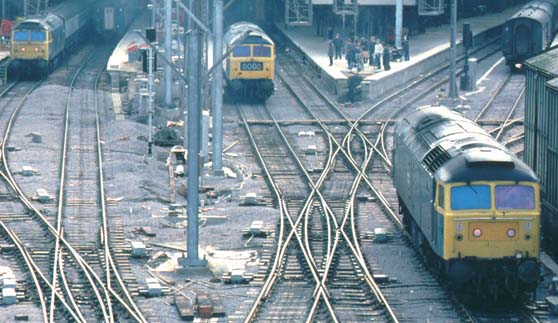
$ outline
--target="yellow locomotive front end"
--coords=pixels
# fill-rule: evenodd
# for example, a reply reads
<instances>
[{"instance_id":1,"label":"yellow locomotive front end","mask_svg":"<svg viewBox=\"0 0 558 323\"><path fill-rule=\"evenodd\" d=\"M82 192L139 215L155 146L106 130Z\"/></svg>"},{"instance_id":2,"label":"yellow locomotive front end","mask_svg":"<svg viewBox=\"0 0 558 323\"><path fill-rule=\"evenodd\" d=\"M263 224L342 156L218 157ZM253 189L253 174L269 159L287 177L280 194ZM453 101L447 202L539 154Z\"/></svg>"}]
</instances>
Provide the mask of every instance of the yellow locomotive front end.
<instances>
[{"instance_id":1,"label":"yellow locomotive front end","mask_svg":"<svg viewBox=\"0 0 558 323\"><path fill-rule=\"evenodd\" d=\"M224 47L227 52L227 58L225 62L225 76L230 92L240 98L251 100L261 101L270 97L274 92L275 56L275 45L271 38L258 26L247 22L239 22L230 26L224 37Z\"/></svg>"},{"instance_id":2,"label":"yellow locomotive front end","mask_svg":"<svg viewBox=\"0 0 558 323\"><path fill-rule=\"evenodd\" d=\"M49 67L49 45L50 39L48 30L40 24L23 23L19 25L12 31L11 46L11 57L17 71L24 74L31 75L41 75L47 71Z\"/></svg>"},{"instance_id":3,"label":"yellow locomotive front end","mask_svg":"<svg viewBox=\"0 0 558 323\"><path fill-rule=\"evenodd\" d=\"M48 49L47 30L15 30L13 33L12 39L11 58L19 60L41 60L48 61Z\"/></svg>"},{"instance_id":4,"label":"yellow locomotive front end","mask_svg":"<svg viewBox=\"0 0 558 323\"><path fill-rule=\"evenodd\" d=\"M540 209L539 202L539 184L531 182L505 182L487 182L455 183L447 186L444 190L448 191L446 204L450 207L444 210L446 223L445 230L444 259L448 260L457 258L474 257L485 259L491 259L511 257L516 259L531 258L538 258L539 252Z\"/></svg>"},{"instance_id":5,"label":"yellow locomotive front end","mask_svg":"<svg viewBox=\"0 0 558 323\"><path fill-rule=\"evenodd\" d=\"M230 80L240 79L243 80L273 80L274 74L274 49L272 45L254 44L242 44L234 47L229 60L230 64Z\"/></svg>"},{"instance_id":6,"label":"yellow locomotive front end","mask_svg":"<svg viewBox=\"0 0 558 323\"><path fill-rule=\"evenodd\" d=\"M540 238L540 196L538 183L529 181L474 181L467 183L438 184L437 213L444 218L443 258L448 265L447 272L454 283L474 286L475 291L490 288L490 295L497 295L502 286L520 287L505 292L532 290L537 284L540 276L538 262Z\"/></svg>"},{"instance_id":7,"label":"yellow locomotive front end","mask_svg":"<svg viewBox=\"0 0 558 323\"><path fill-rule=\"evenodd\" d=\"M227 63L227 75L228 83L233 93L248 99L264 100L273 94L274 90L274 83L273 85L275 54L273 44L253 43L246 42L233 47Z\"/></svg>"}]
</instances>

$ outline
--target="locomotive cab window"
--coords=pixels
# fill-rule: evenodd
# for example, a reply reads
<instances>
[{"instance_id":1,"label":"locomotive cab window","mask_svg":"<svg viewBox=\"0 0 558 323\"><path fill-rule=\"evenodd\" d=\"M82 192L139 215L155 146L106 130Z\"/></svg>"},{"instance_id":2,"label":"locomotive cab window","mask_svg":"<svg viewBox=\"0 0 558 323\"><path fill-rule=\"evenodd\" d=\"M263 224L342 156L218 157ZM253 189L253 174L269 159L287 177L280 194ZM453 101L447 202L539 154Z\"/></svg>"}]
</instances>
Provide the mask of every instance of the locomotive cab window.
<instances>
[{"instance_id":1,"label":"locomotive cab window","mask_svg":"<svg viewBox=\"0 0 558 323\"><path fill-rule=\"evenodd\" d=\"M464 210L487 209L491 209L491 190L489 185L466 185L462 186L455 186L451 188L451 206L452 210Z\"/></svg>"},{"instance_id":2,"label":"locomotive cab window","mask_svg":"<svg viewBox=\"0 0 558 323\"><path fill-rule=\"evenodd\" d=\"M442 185L438 184L437 187L437 204L440 208L444 209L445 208L444 193L444 188Z\"/></svg>"},{"instance_id":3,"label":"locomotive cab window","mask_svg":"<svg viewBox=\"0 0 558 323\"><path fill-rule=\"evenodd\" d=\"M30 40L30 36L29 31L14 31L14 41L28 41Z\"/></svg>"},{"instance_id":4,"label":"locomotive cab window","mask_svg":"<svg viewBox=\"0 0 558 323\"><path fill-rule=\"evenodd\" d=\"M255 45L257 46L253 46L253 56L258 57L271 57L271 47L267 46Z\"/></svg>"},{"instance_id":5,"label":"locomotive cab window","mask_svg":"<svg viewBox=\"0 0 558 323\"><path fill-rule=\"evenodd\" d=\"M32 31L31 34L31 40L34 41L45 41L46 39L46 33L43 31Z\"/></svg>"},{"instance_id":6,"label":"locomotive cab window","mask_svg":"<svg viewBox=\"0 0 558 323\"><path fill-rule=\"evenodd\" d=\"M520 185L495 185L495 196L496 208L500 210L533 210L535 207L535 198L534 189L532 186Z\"/></svg>"},{"instance_id":7,"label":"locomotive cab window","mask_svg":"<svg viewBox=\"0 0 558 323\"><path fill-rule=\"evenodd\" d=\"M250 57L250 46L235 46L233 49L233 56L236 57Z\"/></svg>"}]
</instances>

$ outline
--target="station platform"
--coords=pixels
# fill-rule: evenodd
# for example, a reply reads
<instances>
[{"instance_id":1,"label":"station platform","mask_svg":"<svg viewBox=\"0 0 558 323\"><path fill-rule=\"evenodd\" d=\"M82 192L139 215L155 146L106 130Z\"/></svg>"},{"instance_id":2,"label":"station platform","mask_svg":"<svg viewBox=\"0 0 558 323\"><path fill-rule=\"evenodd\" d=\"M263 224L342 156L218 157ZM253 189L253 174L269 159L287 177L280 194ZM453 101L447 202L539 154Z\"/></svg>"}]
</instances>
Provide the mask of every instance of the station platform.
<instances>
[{"instance_id":1,"label":"station platform","mask_svg":"<svg viewBox=\"0 0 558 323\"><path fill-rule=\"evenodd\" d=\"M409 43L410 61L390 61L391 70L387 71L381 70L374 70L373 66L365 65L363 70L358 73L364 77L363 88L364 92L371 96L377 93L382 93L402 85L408 81L445 62L449 61L450 43L450 29L449 24L436 27L427 28L424 33L409 37ZM308 62L314 66L315 70L319 70L328 87L336 94L341 94L346 91L348 78L352 73L348 68L344 55L342 59L334 61L333 66L329 66L328 47L328 40L316 35L315 26L285 28L284 24L277 24L277 28L281 30L297 49L302 52ZM521 4L507 9L501 12L458 20L457 37L457 55L463 54L462 41L462 27L464 22L470 23L475 42L481 41L490 34L496 32L505 21L520 9Z\"/></svg>"},{"instance_id":2,"label":"station platform","mask_svg":"<svg viewBox=\"0 0 558 323\"><path fill-rule=\"evenodd\" d=\"M128 31L118 43L108 61L107 66L107 71L112 74L113 73L135 73L141 70L141 65L136 62L129 62L130 57L128 50L131 46L143 44L144 42L136 32L136 30L144 32L146 28L150 25L150 19L149 15L143 15L138 17L137 17L131 25Z\"/></svg>"},{"instance_id":3,"label":"station platform","mask_svg":"<svg viewBox=\"0 0 558 323\"><path fill-rule=\"evenodd\" d=\"M123 105L127 105L128 96L120 94L122 82L127 83L131 77L142 71L142 65L140 60L129 53L129 49L133 47L139 48L144 42L140 36L136 33L136 29L143 32L150 24L150 16L146 14L137 17L131 25L127 32L118 43L109 58L106 69L110 76L111 82L113 107L116 119L121 121L124 117Z\"/></svg>"}]
</instances>

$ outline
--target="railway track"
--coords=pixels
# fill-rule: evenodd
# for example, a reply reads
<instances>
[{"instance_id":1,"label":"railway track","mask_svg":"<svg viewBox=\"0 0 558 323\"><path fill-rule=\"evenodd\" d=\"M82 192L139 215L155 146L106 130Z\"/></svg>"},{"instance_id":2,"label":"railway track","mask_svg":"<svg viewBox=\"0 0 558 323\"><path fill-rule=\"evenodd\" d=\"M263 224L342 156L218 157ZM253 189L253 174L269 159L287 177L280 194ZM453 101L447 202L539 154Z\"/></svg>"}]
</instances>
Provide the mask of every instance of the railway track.
<instances>
[{"instance_id":1,"label":"railway track","mask_svg":"<svg viewBox=\"0 0 558 323\"><path fill-rule=\"evenodd\" d=\"M84 157L78 154L68 159L69 164L75 163L74 172L84 165L94 172L98 171L100 175L97 181L89 179L92 187L100 186L100 192L95 188L93 200L100 201L98 210L90 210L90 220L97 219L99 230L89 237L87 248L78 245L85 237L79 232L85 223L69 221L68 230L62 228L64 213L74 211L80 215L82 210L70 209L84 205L68 199L63 196L65 182L64 178L65 170L61 166L60 192L57 227L53 227L53 218L45 215L32 204L14 179L7 162L5 145L3 145L2 155L5 170L2 174L9 186L32 215L27 218L32 219L33 225L40 227L46 239L40 242L47 251L42 253L42 259L34 255L34 250L29 251L29 232L16 232L3 223L2 225L10 239L18 248L20 254L30 272L36 272L39 282L47 287L36 285L37 294L46 295L45 290L49 288L51 297L49 305L44 302L45 297L39 297L43 314L43 321L47 322L60 321L62 317L71 321L81 322L102 320L106 322L123 321L130 320L140 322L147 322L135 304L120 275L111 254L107 226L105 201L102 183L102 153L100 149L100 136L97 100L97 86L102 62L97 54L97 65L94 72L88 71L94 75L94 82L89 78L90 85L94 85L94 90L87 96L89 103L88 114L78 110L74 116L86 118L89 123L86 128L78 122L73 130L92 129L87 134L90 146L86 151L93 161L98 160L98 165L88 165L80 164ZM9 135L17 114L17 109L12 115L5 131L4 142L8 142ZM71 124L70 111L78 109L67 101L65 125ZM79 140L82 133L71 133L71 126L64 130L67 145L68 133ZM74 72L71 90L75 80L89 60ZM55 252L50 264L46 263L53 244ZM83 182L72 182L74 189ZM82 177L83 174L76 174L71 180ZM60 304L64 305L63 314L60 314ZM53 275L47 282L47 275ZM115 283L111 284L111 279L115 279ZM68 270L68 264L73 266ZM70 90L69 98L73 95Z\"/></svg>"},{"instance_id":2,"label":"railway track","mask_svg":"<svg viewBox=\"0 0 558 323\"><path fill-rule=\"evenodd\" d=\"M326 134L324 140L330 148L328 156L319 161L309 161L305 158L307 164L317 164L309 167L313 175L305 170L305 162L296 156L305 154L292 148L290 153L281 150L278 142L267 143L270 148L257 153L269 180L282 176L300 176L291 170L293 164L284 165L289 156L298 164L311 188L311 197L304 201L284 198L296 206L292 209L286 206L277 184L271 182L282 214L288 216L281 223L278 240L277 255L268 278L245 322L289 319L311 321L342 321L341 317L351 322L389 313L389 320L399 321L377 284L360 249L360 235L358 228L355 201L361 182L365 182L381 202L380 209L388 209L397 223L402 226L399 219L381 193L374 188L364 170L372 158L373 150L389 165L386 151L378 151L379 143L383 141L381 136L373 143L349 121L347 117L326 100L307 99L307 86L288 86L293 93L298 89L300 93L292 95L299 104L306 107L306 112L314 118ZM256 121L250 124L244 114L251 109L261 115L263 109L243 106L239 110L247 131L255 148L265 143L258 144L257 140L276 140L277 135L269 136L269 125L273 125L287 148L290 141L282 131L278 121L270 114L267 125ZM285 287L285 293L274 293L284 297L276 300L270 296L278 279L284 275L301 280L305 276L316 285L312 294L313 302L309 309L292 295L308 295L308 282L300 282L295 290L290 284ZM373 294L378 303L385 309L384 313L359 313L353 308L359 308L357 304L365 304L374 309L374 304L366 303ZM340 299L342 304L352 287L354 299L347 298L349 304L339 306L348 311L336 310L331 299ZM327 121L346 119L347 123L336 127L336 131L331 131L321 120ZM353 155L351 135L353 131L360 141L361 152ZM289 179L289 192L308 192L297 188L301 184ZM286 248L294 235L298 242L298 248ZM331 283L337 274L345 287L341 288ZM356 281L369 284L369 290L362 290L362 286L350 286ZM290 232L285 241L285 222L289 224ZM275 159L280 166L265 167L266 163L274 164ZM251 127L261 127L260 132L252 133ZM344 155L344 161L337 162L337 154ZM273 174L273 169L281 169L284 174ZM274 304L280 304L276 310L270 309ZM311 111L306 101L313 102ZM257 114L251 121L261 119ZM351 171L357 172L356 177L352 176ZM282 76L283 84L289 84ZM309 214L319 214L311 218ZM290 214L299 214L295 218ZM260 304L265 298L266 304ZM271 153L280 151L275 156ZM320 192L322 184L324 193ZM319 283L315 277L321 278ZM289 269L283 272L281 268ZM303 301L308 296L302 296ZM321 172L314 172L318 168Z\"/></svg>"},{"instance_id":3,"label":"railway track","mask_svg":"<svg viewBox=\"0 0 558 323\"><path fill-rule=\"evenodd\" d=\"M521 158L523 151L523 142L524 134L523 129L524 109L525 80L523 74L508 72L505 78L499 84L488 100L479 111L470 111L471 114L475 114L473 120L481 125L486 130ZM491 120L497 122L482 122L482 120ZM501 121L501 116L506 116Z\"/></svg>"},{"instance_id":4,"label":"railway track","mask_svg":"<svg viewBox=\"0 0 558 323\"><path fill-rule=\"evenodd\" d=\"M344 212L332 212L335 214L347 214L346 219L351 219L351 224L356 241L362 236L367 236L357 229L359 223L355 215L354 198L359 190L358 190L361 180L366 183L366 191L371 190L375 196L371 197L381 201L379 209L383 216L385 222L385 212L389 213L394 225L394 232L401 233L402 223L390 205L396 205L396 202L391 204L383 195L381 192L374 188L369 177L379 177L381 186L386 174L389 176L389 169L391 165L389 158L388 149L386 146L387 137L387 130L390 126L390 122L397 114L407 107L421 99L428 93L432 92L447 82L446 78L437 79L431 75L438 76L445 68L441 69L420 79L414 81L410 86L383 99L365 112L355 120L351 120L342 113L337 112L331 113L334 109L329 108L335 106L313 85L307 86L311 83L306 77L299 74L299 79L305 79L308 84L303 85L297 84L294 86L287 85L291 92L303 92L294 95L299 103L304 106L306 101L315 102L307 98L308 89L313 89L323 101L312 105L316 112L313 116L317 122L327 134L330 149L336 147L345 154L345 162L352 165L353 170L356 170L358 174L357 179L354 183L348 208L337 207ZM331 237L320 233L324 231L323 227L332 226L326 221L322 221L328 216L321 215L322 220L311 223L321 222L318 226L317 230L312 230L312 236L319 246L318 250L322 249L322 254L325 246L331 245ZM363 119L374 111L374 117L379 115L386 121L373 126L380 129L369 131L367 130L363 131L357 127L360 120L371 121ZM367 168L374 168L370 163L373 150L383 160L378 164L384 164L374 167L381 169L379 176L371 176L370 172L366 173ZM347 122L336 127L341 137L336 139L334 133L330 132L325 124L337 123L344 118ZM496 51L492 49L484 49L487 53L483 55L482 59L492 57ZM435 279L431 279L425 286L426 288L433 286L437 285ZM312 306L312 312L319 307L319 301L316 300ZM322 321L320 318L314 317L311 314L306 321L309 322L316 318L316 321ZM376 138L373 144L367 132L373 133ZM394 190L392 189L390 196L391 201L396 201ZM353 150L352 146L361 147L356 149L361 151L353 156ZM276 120L267 124L275 124L277 129L280 127ZM334 253L327 254L329 249L325 248L326 259ZM328 172L327 167L323 166L322 175ZM324 321L331 320L333 317L323 318ZM360 141L360 144L355 144L354 138L359 138L355 141ZM313 174L314 179L318 177L318 174ZM289 84L283 78L283 84ZM370 124L373 122L363 122L363 124ZM300 120L303 118L298 117L293 119ZM395 104L395 108L389 109L386 107L393 107ZM392 188L390 184L387 184L388 188ZM366 261L364 261L365 268L367 268ZM327 161L322 163L327 166ZM378 163L377 157L374 163ZM358 167L362 164L362 170ZM331 182L343 182L334 180ZM293 124L298 123L291 120ZM333 174L343 172L335 172L334 170ZM317 114L321 118L316 118ZM285 124L290 124L289 120ZM315 121L310 124L315 125ZM330 156L326 160L331 160ZM250 321L250 317L245 321ZM281 68L277 70L286 70ZM343 150L341 147L347 147ZM308 174L306 177L311 178ZM455 305L460 308L459 304ZM323 277L327 277L326 273ZM323 303L327 305L327 301ZM355 250L352 250L355 255Z\"/></svg>"},{"instance_id":5,"label":"railway track","mask_svg":"<svg viewBox=\"0 0 558 323\"><path fill-rule=\"evenodd\" d=\"M323 238L319 238L316 245L311 244L309 232L310 215L315 214L312 207L315 203L314 196L319 201L323 208L332 211L325 198L317 188L327 177L323 175L316 183L308 173L294 148L290 144L278 124L274 127L275 136L270 136L266 126L251 126L245 123L251 141L273 187L284 212L277 248L278 251L270 275L245 322L260 321L270 322L277 321L301 321L360 322L365 316L370 319L385 313L374 313L374 306L370 302L370 296L375 294L379 296L377 306L384 307L390 314L390 321L398 321L379 291L367 292L358 282L366 283L369 278L373 285L373 280L361 258L358 254L347 252L335 252L341 243L339 239L339 228L326 230ZM280 181L285 178L275 171L284 167L277 167L272 161L276 159L283 163L290 158L291 172L299 183L304 185L298 172L302 172L312 189L307 197L299 195L309 189L289 189L288 192L294 192L300 200L296 200L288 193L281 193L286 189L273 182L278 176ZM333 155L329 155L326 169L335 167ZM361 311L355 311L356 305L369 306ZM246 109L239 109L242 119L246 121L245 113ZM326 215L325 218L335 222L335 214ZM292 170L294 162L299 168L296 172ZM261 138L273 142L266 145ZM294 238L299 244L290 243ZM316 265L321 257L320 266ZM313 241L317 234L312 234ZM272 160L269 151L274 155ZM337 269L329 271L333 266ZM260 303L267 298L265 304ZM280 149L281 154L276 153ZM276 141L281 140L282 144Z\"/></svg>"}]
</instances>

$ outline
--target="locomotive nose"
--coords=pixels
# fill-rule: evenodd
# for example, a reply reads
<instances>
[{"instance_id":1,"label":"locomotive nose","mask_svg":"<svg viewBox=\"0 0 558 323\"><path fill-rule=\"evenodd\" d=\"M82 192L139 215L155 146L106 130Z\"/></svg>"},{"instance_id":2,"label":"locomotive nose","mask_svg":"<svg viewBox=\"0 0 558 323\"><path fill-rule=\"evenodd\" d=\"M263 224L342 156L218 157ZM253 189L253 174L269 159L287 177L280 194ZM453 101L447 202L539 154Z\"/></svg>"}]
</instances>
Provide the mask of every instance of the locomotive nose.
<instances>
[{"instance_id":1,"label":"locomotive nose","mask_svg":"<svg viewBox=\"0 0 558 323\"><path fill-rule=\"evenodd\" d=\"M540 275L539 272L539 264L533 260L529 260L521 264L518 269L518 275L521 281L527 284L531 284L536 283Z\"/></svg>"}]
</instances>

